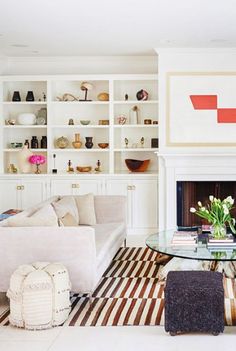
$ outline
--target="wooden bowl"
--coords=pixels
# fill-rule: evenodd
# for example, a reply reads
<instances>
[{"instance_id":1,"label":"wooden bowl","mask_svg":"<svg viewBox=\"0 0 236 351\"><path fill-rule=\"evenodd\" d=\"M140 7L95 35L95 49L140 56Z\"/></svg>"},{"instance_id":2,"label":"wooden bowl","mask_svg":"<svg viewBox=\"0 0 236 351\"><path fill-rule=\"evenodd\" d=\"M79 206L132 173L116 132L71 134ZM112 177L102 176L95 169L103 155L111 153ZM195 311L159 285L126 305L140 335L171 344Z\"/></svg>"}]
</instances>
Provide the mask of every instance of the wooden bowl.
<instances>
[{"instance_id":1,"label":"wooden bowl","mask_svg":"<svg viewBox=\"0 0 236 351\"><path fill-rule=\"evenodd\" d=\"M82 166L84 167L77 166L76 169L78 172L89 172L93 169L92 168L91 166Z\"/></svg>"},{"instance_id":2,"label":"wooden bowl","mask_svg":"<svg viewBox=\"0 0 236 351\"><path fill-rule=\"evenodd\" d=\"M129 159L125 159L125 162L128 169L132 172L145 172L147 169L149 165L150 161L150 159L144 160Z\"/></svg>"},{"instance_id":3,"label":"wooden bowl","mask_svg":"<svg viewBox=\"0 0 236 351\"><path fill-rule=\"evenodd\" d=\"M98 146L103 149L107 148L109 145L109 143L98 143Z\"/></svg>"}]
</instances>

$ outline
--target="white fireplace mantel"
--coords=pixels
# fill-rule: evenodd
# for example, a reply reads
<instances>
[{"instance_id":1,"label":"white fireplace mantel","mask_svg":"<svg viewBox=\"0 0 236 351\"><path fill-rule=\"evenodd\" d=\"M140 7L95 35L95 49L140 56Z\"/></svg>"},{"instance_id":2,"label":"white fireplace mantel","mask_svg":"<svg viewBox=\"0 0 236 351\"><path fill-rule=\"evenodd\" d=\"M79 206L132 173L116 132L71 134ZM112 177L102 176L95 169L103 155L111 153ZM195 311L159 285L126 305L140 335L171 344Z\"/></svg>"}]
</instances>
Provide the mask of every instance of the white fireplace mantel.
<instances>
[{"instance_id":1,"label":"white fireplace mantel","mask_svg":"<svg viewBox=\"0 0 236 351\"><path fill-rule=\"evenodd\" d=\"M200 154L202 153L194 154L164 154L158 153L157 155L159 159L159 229L162 230L175 228L177 223L176 214L176 185L177 181L236 181L236 154L221 154L213 153L215 154L208 153Z\"/></svg>"}]
</instances>

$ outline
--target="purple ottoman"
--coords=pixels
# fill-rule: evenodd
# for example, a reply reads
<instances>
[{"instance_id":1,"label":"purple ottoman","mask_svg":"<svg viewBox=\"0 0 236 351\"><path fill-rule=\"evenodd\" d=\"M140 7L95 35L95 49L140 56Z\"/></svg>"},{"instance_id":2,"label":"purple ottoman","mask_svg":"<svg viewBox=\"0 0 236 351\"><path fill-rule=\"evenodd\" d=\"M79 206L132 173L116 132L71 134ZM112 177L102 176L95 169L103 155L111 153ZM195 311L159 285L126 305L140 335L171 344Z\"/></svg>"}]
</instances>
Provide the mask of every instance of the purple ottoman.
<instances>
[{"instance_id":1,"label":"purple ottoman","mask_svg":"<svg viewBox=\"0 0 236 351\"><path fill-rule=\"evenodd\" d=\"M165 290L165 330L172 335L174 335L179 332L209 332L216 335L224 331L224 298L223 277L222 273L207 271L172 271L168 273Z\"/></svg>"}]
</instances>

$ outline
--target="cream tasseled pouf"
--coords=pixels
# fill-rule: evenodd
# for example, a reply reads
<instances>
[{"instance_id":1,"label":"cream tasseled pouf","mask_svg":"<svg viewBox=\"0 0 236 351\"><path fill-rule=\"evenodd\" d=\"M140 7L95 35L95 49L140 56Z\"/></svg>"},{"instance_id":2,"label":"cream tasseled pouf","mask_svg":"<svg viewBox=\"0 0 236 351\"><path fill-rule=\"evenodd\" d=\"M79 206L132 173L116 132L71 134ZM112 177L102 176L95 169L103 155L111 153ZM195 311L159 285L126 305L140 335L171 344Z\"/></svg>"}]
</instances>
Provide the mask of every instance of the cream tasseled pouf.
<instances>
[{"instance_id":1,"label":"cream tasseled pouf","mask_svg":"<svg viewBox=\"0 0 236 351\"><path fill-rule=\"evenodd\" d=\"M18 327L23 327L27 329L45 329L60 325L67 319L70 311L70 291L71 285L67 269L60 263L37 262L30 265L21 265L12 275L10 281L10 287L8 290L7 295L10 300L10 314L9 319L11 324Z\"/></svg>"}]
</instances>

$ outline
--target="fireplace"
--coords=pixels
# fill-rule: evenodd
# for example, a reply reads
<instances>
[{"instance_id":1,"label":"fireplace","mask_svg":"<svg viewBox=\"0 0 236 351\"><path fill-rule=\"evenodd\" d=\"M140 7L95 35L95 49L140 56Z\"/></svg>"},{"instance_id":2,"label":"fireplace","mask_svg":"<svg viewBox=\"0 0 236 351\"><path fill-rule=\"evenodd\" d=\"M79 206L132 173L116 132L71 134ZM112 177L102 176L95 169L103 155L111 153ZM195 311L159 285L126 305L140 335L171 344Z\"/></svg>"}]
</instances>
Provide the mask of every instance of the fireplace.
<instances>
[{"instance_id":1,"label":"fireplace","mask_svg":"<svg viewBox=\"0 0 236 351\"><path fill-rule=\"evenodd\" d=\"M190 207L196 207L198 201L201 201L203 205L207 202L209 202L209 195L212 195L218 198L223 199L230 195L236 200L236 181L176 181L176 197L177 225L179 227L189 227L200 226L203 224L208 224L205 220L189 212ZM232 210L232 214L236 219L236 207Z\"/></svg>"}]
</instances>

